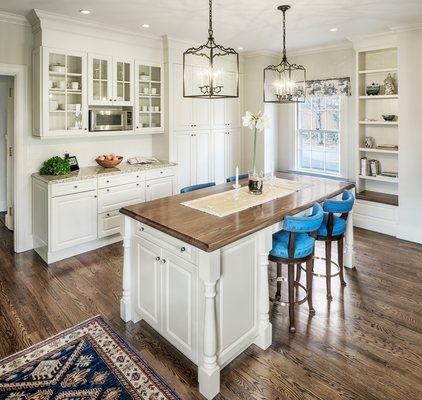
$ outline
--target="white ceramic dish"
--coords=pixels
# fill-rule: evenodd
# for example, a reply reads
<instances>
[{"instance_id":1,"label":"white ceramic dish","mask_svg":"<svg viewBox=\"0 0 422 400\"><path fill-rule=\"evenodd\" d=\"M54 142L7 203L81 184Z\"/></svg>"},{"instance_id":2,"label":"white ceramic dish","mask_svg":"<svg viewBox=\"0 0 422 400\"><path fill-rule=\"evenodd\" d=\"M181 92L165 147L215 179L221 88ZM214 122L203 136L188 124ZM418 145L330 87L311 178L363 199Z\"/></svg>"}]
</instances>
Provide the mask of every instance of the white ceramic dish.
<instances>
[{"instance_id":1,"label":"white ceramic dish","mask_svg":"<svg viewBox=\"0 0 422 400\"><path fill-rule=\"evenodd\" d=\"M54 72L65 73L66 71L66 67L62 65L58 64L54 65L50 65L50 71Z\"/></svg>"}]
</instances>

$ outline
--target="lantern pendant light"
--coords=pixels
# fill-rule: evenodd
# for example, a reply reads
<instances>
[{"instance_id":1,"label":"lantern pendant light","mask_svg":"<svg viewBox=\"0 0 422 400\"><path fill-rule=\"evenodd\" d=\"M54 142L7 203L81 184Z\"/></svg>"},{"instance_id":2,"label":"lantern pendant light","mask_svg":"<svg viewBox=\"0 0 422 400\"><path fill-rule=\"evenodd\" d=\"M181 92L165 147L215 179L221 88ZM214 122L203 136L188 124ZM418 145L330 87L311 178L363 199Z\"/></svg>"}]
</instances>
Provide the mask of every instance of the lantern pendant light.
<instances>
[{"instance_id":1,"label":"lantern pendant light","mask_svg":"<svg viewBox=\"0 0 422 400\"><path fill-rule=\"evenodd\" d=\"M283 5L278 7L278 10L282 11L283 15L283 44L282 59L279 65L270 65L264 69L264 103L295 103L304 102L305 98L306 78L306 69L302 65L292 64L287 60L286 49L286 11L290 9L290 5Z\"/></svg>"},{"instance_id":2,"label":"lantern pendant light","mask_svg":"<svg viewBox=\"0 0 422 400\"><path fill-rule=\"evenodd\" d=\"M183 53L183 96L190 98L221 99L222 98L234 98L239 97L239 54L232 48L227 48L215 43L213 34L212 17L212 0L209 0L209 20L208 39L206 43L198 47L191 47Z\"/></svg>"}]
</instances>

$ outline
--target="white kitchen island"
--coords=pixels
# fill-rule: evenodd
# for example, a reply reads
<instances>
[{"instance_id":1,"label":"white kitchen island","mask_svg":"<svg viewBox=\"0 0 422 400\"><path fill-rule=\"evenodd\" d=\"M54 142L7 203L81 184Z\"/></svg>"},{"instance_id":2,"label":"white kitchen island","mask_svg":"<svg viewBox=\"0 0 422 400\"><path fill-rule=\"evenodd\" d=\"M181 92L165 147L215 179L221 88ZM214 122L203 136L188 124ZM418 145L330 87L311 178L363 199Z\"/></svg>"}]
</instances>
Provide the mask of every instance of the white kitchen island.
<instances>
[{"instance_id":1,"label":"white kitchen island","mask_svg":"<svg viewBox=\"0 0 422 400\"><path fill-rule=\"evenodd\" d=\"M187 207L179 203L232 189L230 183L203 190L165 198L142 204L122 208L122 232L124 239L123 295L121 301L121 316L123 320L136 322L144 320L198 366L199 391L209 400L220 392L220 370L253 343L265 350L272 344L272 329L269 317L268 254L272 246L272 233L280 227L284 215L297 213L307 210L315 202L336 196L344 190L354 188L352 183L288 174L277 174L283 178L306 183L303 189L289 195L222 218ZM346 265L351 267L353 263L352 213L350 212L346 245Z\"/></svg>"}]
</instances>

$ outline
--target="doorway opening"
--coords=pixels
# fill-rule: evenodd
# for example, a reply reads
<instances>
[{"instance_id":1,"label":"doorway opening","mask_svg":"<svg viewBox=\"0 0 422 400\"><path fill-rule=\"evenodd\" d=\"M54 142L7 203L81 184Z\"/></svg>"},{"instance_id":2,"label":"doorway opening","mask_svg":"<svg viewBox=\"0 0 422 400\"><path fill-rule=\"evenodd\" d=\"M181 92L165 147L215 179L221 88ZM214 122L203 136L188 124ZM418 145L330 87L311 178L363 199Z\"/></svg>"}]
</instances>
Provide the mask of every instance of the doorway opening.
<instances>
[{"instance_id":1,"label":"doorway opening","mask_svg":"<svg viewBox=\"0 0 422 400\"><path fill-rule=\"evenodd\" d=\"M13 151L14 129L14 76L0 75L0 226L3 225L10 231L14 231L14 207L13 202L14 198L13 193Z\"/></svg>"}]
</instances>

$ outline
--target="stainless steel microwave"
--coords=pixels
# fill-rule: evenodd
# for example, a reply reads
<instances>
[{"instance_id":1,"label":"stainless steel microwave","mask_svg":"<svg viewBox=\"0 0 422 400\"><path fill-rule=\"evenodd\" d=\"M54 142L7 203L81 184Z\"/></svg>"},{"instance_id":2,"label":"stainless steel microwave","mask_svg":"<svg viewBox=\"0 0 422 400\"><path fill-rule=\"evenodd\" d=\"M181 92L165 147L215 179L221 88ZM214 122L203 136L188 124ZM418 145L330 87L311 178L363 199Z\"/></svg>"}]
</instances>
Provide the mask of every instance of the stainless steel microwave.
<instances>
[{"instance_id":1,"label":"stainless steel microwave","mask_svg":"<svg viewBox=\"0 0 422 400\"><path fill-rule=\"evenodd\" d=\"M101 109L97 110L89 110L89 130L93 132L98 131L109 131L132 130L133 128L133 117L132 111L121 110L111 109Z\"/></svg>"}]
</instances>

